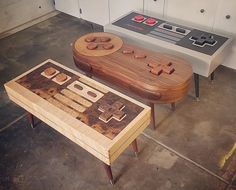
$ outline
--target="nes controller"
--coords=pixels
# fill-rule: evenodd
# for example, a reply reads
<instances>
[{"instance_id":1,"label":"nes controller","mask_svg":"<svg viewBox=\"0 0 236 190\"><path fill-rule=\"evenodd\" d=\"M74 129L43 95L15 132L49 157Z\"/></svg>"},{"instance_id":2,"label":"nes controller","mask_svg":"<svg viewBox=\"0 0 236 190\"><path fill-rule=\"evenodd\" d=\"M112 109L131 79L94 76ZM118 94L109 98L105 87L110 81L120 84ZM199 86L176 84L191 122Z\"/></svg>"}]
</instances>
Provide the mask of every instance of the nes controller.
<instances>
[{"instance_id":1,"label":"nes controller","mask_svg":"<svg viewBox=\"0 0 236 190\"><path fill-rule=\"evenodd\" d=\"M166 53L180 57L188 61L192 66L194 74L195 83L195 87L196 97L199 98L199 75L206 77L213 76L215 70L222 62L224 57L227 56L227 52L232 40L232 38L201 30L181 25L161 19L135 12L131 12L110 24L104 26L104 31L114 33L124 38L129 42L148 49L155 51Z\"/></svg>"}]
</instances>

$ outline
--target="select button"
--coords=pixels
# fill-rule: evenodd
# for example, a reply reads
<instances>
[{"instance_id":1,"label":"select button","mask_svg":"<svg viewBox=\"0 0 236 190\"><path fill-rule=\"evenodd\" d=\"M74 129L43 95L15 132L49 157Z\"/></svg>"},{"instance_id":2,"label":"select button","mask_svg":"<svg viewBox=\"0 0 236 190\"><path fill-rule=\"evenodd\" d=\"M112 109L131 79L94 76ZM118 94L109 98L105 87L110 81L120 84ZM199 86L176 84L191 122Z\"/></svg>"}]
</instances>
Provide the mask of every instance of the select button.
<instances>
[{"instance_id":1,"label":"select button","mask_svg":"<svg viewBox=\"0 0 236 190\"><path fill-rule=\"evenodd\" d=\"M176 31L180 33L184 33L182 34L186 33L186 30L181 28L176 28Z\"/></svg>"},{"instance_id":2,"label":"select button","mask_svg":"<svg viewBox=\"0 0 236 190\"><path fill-rule=\"evenodd\" d=\"M163 28L170 30L172 30L173 27L171 25L165 24L164 23Z\"/></svg>"}]
</instances>

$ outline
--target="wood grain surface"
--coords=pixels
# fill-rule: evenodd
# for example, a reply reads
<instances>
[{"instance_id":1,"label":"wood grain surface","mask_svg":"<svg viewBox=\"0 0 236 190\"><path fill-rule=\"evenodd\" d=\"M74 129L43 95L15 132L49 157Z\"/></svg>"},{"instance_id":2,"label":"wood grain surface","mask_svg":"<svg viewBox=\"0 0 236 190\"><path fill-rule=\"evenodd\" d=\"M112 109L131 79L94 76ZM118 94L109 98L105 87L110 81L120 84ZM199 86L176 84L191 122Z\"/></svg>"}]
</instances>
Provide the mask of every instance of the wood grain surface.
<instances>
[{"instance_id":1,"label":"wood grain surface","mask_svg":"<svg viewBox=\"0 0 236 190\"><path fill-rule=\"evenodd\" d=\"M107 41L103 41L104 36L103 33L91 33L91 34L83 36L76 41L74 45L77 50L81 52L81 54L85 55L86 56L104 56L112 53L115 52L121 48L123 44L123 41L118 37L112 34L107 33L105 37L106 38L111 40ZM96 48L97 49L88 49L88 45L91 45L89 44L97 45ZM94 38L94 41L90 42L88 42L86 41L87 37L89 39ZM112 49L106 49L107 46L105 45L112 45L111 48Z\"/></svg>"},{"instance_id":2,"label":"wood grain surface","mask_svg":"<svg viewBox=\"0 0 236 190\"><path fill-rule=\"evenodd\" d=\"M191 85L192 76L193 72L190 64L184 60L173 56L159 53L140 48L136 46L128 44L124 42L121 48L112 53L110 52L106 55L102 56L98 56L95 49L92 51L95 56L92 55L88 56L84 54L82 49L78 49L78 42L82 39L80 38L74 43L73 54L74 61L77 67L85 72L98 77L110 83L121 87L128 91L133 93L150 102L155 103L171 103L176 102L184 97L187 93ZM97 35L107 37L112 35L108 33L92 33L92 35L96 37ZM152 72L152 65L159 65L159 69ZM90 33L82 37L83 39L91 35ZM169 72L168 69L169 65L171 65L171 69Z\"/></svg>"},{"instance_id":3,"label":"wood grain surface","mask_svg":"<svg viewBox=\"0 0 236 190\"><path fill-rule=\"evenodd\" d=\"M147 106L127 96L85 76L50 59L40 64L28 71L5 84L4 85L8 95L11 100L68 138L108 165L110 165L148 125L150 122L150 107ZM117 120L113 119L106 123L105 123L98 118L102 112L98 110L99 106L105 103L112 105L118 101L125 105L125 106L122 110L128 115L119 122ZM104 95L95 102L92 102L67 88L73 81L80 81L85 85ZM56 73L63 73L71 78L69 80L62 84L53 81L54 76L48 78L41 73L49 67L54 67L58 72Z\"/></svg>"},{"instance_id":4,"label":"wood grain surface","mask_svg":"<svg viewBox=\"0 0 236 190\"><path fill-rule=\"evenodd\" d=\"M57 107L63 110L67 113L89 126L110 139L114 139L143 109L143 108L115 94L108 91L105 93L99 92L98 90L94 89L81 81L80 78L73 74L50 63L48 63L43 66L24 76L16 81L18 83L41 97L45 99ZM101 104L112 104L117 101L122 102L125 106L124 112L128 115L122 121L112 120L106 123L98 118L103 113L98 109ZM65 82L61 85L53 80L53 78L48 78L41 74L41 73L48 68L53 68L60 72L57 73L64 73L69 76L70 80ZM80 85L81 89L76 93L73 86L75 84ZM93 92L97 96L94 98L87 94L87 92Z\"/></svg>"}]
</instances>

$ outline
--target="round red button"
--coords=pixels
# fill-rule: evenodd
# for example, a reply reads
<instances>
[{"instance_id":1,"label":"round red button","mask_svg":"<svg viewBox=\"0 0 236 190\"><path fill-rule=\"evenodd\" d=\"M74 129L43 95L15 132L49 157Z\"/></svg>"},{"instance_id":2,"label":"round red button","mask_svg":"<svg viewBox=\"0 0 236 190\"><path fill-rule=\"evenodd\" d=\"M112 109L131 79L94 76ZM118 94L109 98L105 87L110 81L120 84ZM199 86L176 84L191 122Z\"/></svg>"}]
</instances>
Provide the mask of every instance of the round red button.
<instances>
[{"instance_id":1,"label":"round red button","mask_svg":"<svg viewBox=\"0 0 236 190\"><path fill-rule=\"evenodd\" d=\"M134 17L134 20L140 22L144 20L144 16L140 15L138 15Z\"/></svg>"},{"instance_id":2,"label":"round red button","mask_svg":"<svg viewBox=\"0 0 236 190\"><path fill-rule=\"evenodd\" d=\"M146 23L151 25L156 23L156 20L152 18L148 18L146 21Z\"/></svg>"}]
</instances>

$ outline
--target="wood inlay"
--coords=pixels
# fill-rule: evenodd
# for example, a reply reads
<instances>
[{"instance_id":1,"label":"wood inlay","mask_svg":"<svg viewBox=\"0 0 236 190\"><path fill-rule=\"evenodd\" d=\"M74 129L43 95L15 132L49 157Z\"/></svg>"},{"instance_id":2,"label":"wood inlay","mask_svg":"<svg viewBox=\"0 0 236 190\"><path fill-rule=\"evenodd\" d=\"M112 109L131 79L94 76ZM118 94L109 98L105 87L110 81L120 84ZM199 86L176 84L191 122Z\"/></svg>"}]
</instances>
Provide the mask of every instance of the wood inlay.
<instances>
[{"instance_id":1,"label":"wood inlay","mask_svg":"<svg viewBox=\"0 0 236 190\"><path fill-rule=\"evenodd\" d=\"M47 68L45 71L44 69L44 74L47 76L51 76L55 74L56 72L56 70L54 68L51 67Z\"/></svg>"},{"instance_id":2,"label":"wood inlay","mask_svg":"<svg viewBox=\"0 0 236 190\"><path fill-rule=\"evenodd\" d=\"M148 63L148 66L152 69L149 71L153 74L158 76L159 75L163 73L172 74L175 70L172 66L171 68L172 64L171 62L162 63L164 62L151 62L153 63Z\"/></svg>"},{"instance_id":3,"label":"wood inlay","mask_svg":"<svg viewBox=\"0 0 236 190\"><path fill-rule=\"evenodd\" d=\"M123 43L123 41L118 37L117 36L110 33L92 33L84 36L77 40L76 41L74 44L74 45L83 55L90 56L103 56L111 54L115 52L121 48Z\"/></svg>"},{"instance_id":4,"label":"wood inlay","mask_svg":"<svg viewBox=\"0 0 236 190\"><path fill-rule=\"evenodd\" d=\"M40 97L44 99L67 114L90 127L109 139L113 139L136 117L142 112L143 108L135 104L130 101L119 96L111 92L104 88L95 81L93 82L88 79L79 77L74 74L55 65L49 62L45 64L37 69L22 77L15 81L19 84ZM118 119L112 119L106 123L98 118L102 113L99 109L100 106L105 104L113 105L114 109L117 108L119 111L112 114ZM48 78L41 74L46 69L51 67L58 71L58 73L63 73L68 76L69 80L61 84L54 82L53 78ZM123 117L123 113L117 113L122 110L127 116ZM77 88L73 87L78 84ZM121 102L119 105L116 102ZM122 105L122 108L119 106Z\"/></svg>"},{"instance_id":5,"label":"wood inlay","mask_svg":"<svg viewBox=\"0 0 236 190\"><path fill-rule=\"evenodd\" d=\"M99 86L94 83L93 83L88 80L84 78L79 78L79 82L80 81L85 84L103 93L107 93L109 91L107 90L106 89L101 87L101 85Z\"/></svg>"},{"instance_id":6,"label":"wood inlay","mask_svg":"<svg viewBox=\"0 0 236 190\"><path fill-rule=\"evenodd\" d=\"M170 55L156 52L141 48L124 42L121 48L109 54L99 54L97 50L92 50L89 55L84 52L86 48L81 46L78 49L78 44L76 43L73 48L73 56L76 66L88 74L99 78L111 84L116 85L152 103L174 103L183 98L187 93L191 85L192 77L193 73L191 65L183 59ZM76 42L80 42L80 41L89 36L106 36L108 33L94 33L88 34L78 39ZM112 39L111 41L108 43L112 43Z\"/></svg>"},{"instance_id":7,"label":"wood inlay","mask_svg":"<svg viewBox=\"0 0 236 190\"><path fill-rule=\"evenodd\" d=\"M142 132L150 123L151 108L129 97L79 73L65 66L50 59L48 59L23 74L8 82L4 86L10 99L29 113L29 118L32 125L33 125L33 116L34 116L75 143L106 164L111 165L119 156ZM84 85L102 94L103 96L95 102L91 102L87 99L78 93L73 92L67 88L69 85L77 80ZM104 104L112 105L126 114L126 116L120 121L113 119L106 123L100 120L101 111L97 109ZM52 78L48 78L41 74L48 68L52 67L60 73L63 73L72 78L70 80L61 85L53 81ZM84 107L85 111L82 113L68 105L68 101L64 101L59 97L62 96L75 103ZM85 83L84 81L79 79L85 79ZM101 89L105 90L102 93ZM115 102L121 102L118 104Z\"/></svg>"},{"instance_id":8,"label":"wood inlay","mask_svg":"<svg viewBox=\"0 0 236 190\"><path fill-rule=\"evenodd\" d=\"M82 106L77 103L76 103L72 100L69 98L68 98L65 96L59 93L55 95L54 94L54 98L68 106L74 109L79 112L83 112L85 111L85 107Z\"/></svg>"},{"instance_id":9,"label":"wood inlay","mask_svg":"<svg viewBox=\"0 0 236 190\"><path fill-rule=\"evenodd\" d=\"M43 76L50 79L51 78L52 78L58 74L60 72L52 67L50 67L46 69L40 74ZM52 69L56 71L52 73L54 74L49 75L47 72L47 69L51 69L50 70Z\"/></svg>"},{"instance_id":10,"label":"wood inlay","mask_svg":"<svg viewBox=\"0 0 236 190\"><path fill-rule=\"evenodd\" d=\"M85 98L93 102L95 102L99 100L103 95L102 93L78 81L74 81L74 82L67 86L69 87L66 87L77 94L79 94Z\"/></svg>"},{"instance_id":11,"label":"wood inlay","mask_svg":"<svg viewBox=\"0 0 236 190\"><path fill-rule=\"evenodd\" d=\"M53 98L50 98L46 100L51 103L62 110L63 110L67 113L71 115L72 117L77 118L79 115L79 113L65 105Z\"/></svg>"},{"instance_id":12,"label":"wood inlay","mask_svg":"<svg viewBox=\"0 0 236 190\"><path fill-rule=\"evenodd\" d=\"M86 107L90 107L92 104L92 103L78 95L79 94L76 94L73 92L67 89L63 89L61 92L61 93L75 101Z\"/></svg>"},{"instance_id":13,"label":"wood inlay","mask_svg":"<svg viewBox=\"0 0 236 190\"><path fill-rule=\"evenodd\" d=\"M101 104L98 109L98 110L102 112L103 113L99 116L99 120L100 119L105 122L108 123L111 119L115 119L119 121L120 121L127 115L121 110L125 107L124 104L118 101L116 101L116 102L111 105L110 105L106 103Z\"/></svg>"},{"instance_id":14,"label":"wood inlay","mask_svg":"<svg viewBox=\"0 0 236 190\"><path fill-rule=\"evenodd\" d=\"M55 76L52 80L53 81L60 85L64 84L65 83L71 79L71 77L66 75L63 73L59 73L59 74Z\"/></svg>"}]
</instances>

